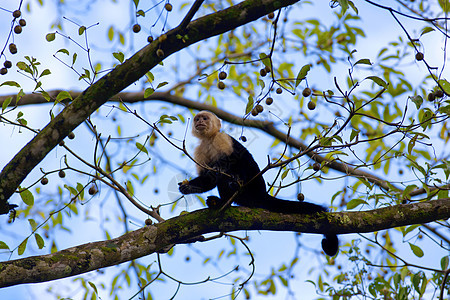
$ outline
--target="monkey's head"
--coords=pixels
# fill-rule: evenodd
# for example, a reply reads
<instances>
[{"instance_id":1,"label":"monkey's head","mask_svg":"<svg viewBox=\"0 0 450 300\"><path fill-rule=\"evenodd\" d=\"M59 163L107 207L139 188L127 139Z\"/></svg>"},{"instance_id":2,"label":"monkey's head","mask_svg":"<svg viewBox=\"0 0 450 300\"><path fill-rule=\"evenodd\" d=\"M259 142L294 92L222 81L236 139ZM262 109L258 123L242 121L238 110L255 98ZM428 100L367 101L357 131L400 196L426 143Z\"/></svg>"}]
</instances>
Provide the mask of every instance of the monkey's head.
<instances>
[{"instance_id":1,"label":"monkey's head","mask_svg":"<svg viewBox=\"0 0 450 300\"><path fill-rule=\"evenodd\" d=\"M200 111L194 118L192 130L193 135L200 139L205 138L210 138L215 136L219 131L221 127L221 123L219 118L214 114L208 111Z\"/></svg>"}]
</instances>

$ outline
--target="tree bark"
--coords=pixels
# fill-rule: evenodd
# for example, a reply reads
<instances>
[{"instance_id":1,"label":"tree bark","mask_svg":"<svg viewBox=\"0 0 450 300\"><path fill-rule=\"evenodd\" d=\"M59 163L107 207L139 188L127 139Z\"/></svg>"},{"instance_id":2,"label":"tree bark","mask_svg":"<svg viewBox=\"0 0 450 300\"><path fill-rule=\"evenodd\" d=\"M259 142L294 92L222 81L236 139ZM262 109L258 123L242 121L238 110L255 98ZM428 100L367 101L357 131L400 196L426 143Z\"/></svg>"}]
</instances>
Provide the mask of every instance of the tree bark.
<instances>
[{"instance_id":1,"label":"tree bark","mask_svg":"<svg viewBox=\"0 0 450 300\"><path fill-rule=\"evenodd\" d=\"M191 22L186 26L177 27L167 32L164 39L157 39L136 53L130 58L112 70L84 91L46 126L5 166L0 174L0 214L7 214L10 208L8 200L18 188L20 184L37 164L39 164L52 149L96 110L113 96L138 80L165 58L195 43L228 31L253 21L271 12L294 3L299 0L246 0L236 5L209 15L201 17ZM163 50L163 57L158 57L155 52L159 49Z\"/></svg>"},{"instance_id":2,"label":"tree bark","mask_svg":"<svg viewBox=\"0 0 450 300\"><path fill-rule=\"evenodd\" d=\"M388 207L367 211L353 212L323 213L310 215L292 214L282 214L260 209L251 209L243 207L231 207L222 212L206 209L200 210L173 218L157 224L144 227L111 240L89 243L46 255L29 257L0 263L0 287L4 287L26 283L44 282L81 274L135 259L157 252L164 252L174 245L186 242L203 234L217 232L228 232L242 230L257 230L290 231L309 233L334 233L339 234L372 232L402 226L425 223L450 218L450 198Z\"/></svg>"}]
</instances>

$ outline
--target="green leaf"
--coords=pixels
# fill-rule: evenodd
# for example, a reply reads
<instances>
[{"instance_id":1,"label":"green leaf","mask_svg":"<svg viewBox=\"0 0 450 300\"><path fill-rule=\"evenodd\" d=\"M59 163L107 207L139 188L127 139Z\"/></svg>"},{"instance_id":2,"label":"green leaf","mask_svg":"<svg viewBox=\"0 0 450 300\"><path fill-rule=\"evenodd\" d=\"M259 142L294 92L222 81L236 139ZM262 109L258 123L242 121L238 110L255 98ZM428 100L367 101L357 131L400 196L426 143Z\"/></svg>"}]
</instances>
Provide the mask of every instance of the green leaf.
<instances>
[{"instance_id":1,"label":"green leaf","mask_svg":"<svg viewBox=\"0 0 450 300\"><path fill-rule=\"evenodd\" d=\"M347 209L350 210L355 208L360 205L367 204L368 204L367 202L361 199L354 199L350 201L347 204Z\"/></svg>"},{"instance_id":2,"label":"green leaf","mask_svg":"<svg viewBox=\"0 0 450 300\"><path fill-rule=\"evenodd\" d=\"M415 104L417 109L419 109L421 106L423 102L423 98L419 95L416 96L412 98L412 102Z\"/></svg>"},{"instance_id":3,"label":"green leaf","mask_svg":"<svg viewBox=\"0 0 450 300\"><path fill-rule=\"evenodd\" d=\"M90 281L88 281L88 283L94 290L96 295L97 294L98 294L97 288L95 284Z\"/></svg>"},{"instance_id":4,"label":"green leaf","mask_svg":"<svg viewBox=\"0 0 450 300\"><path fill-rule=\"evenodd\" d=\"M418 135L416 134L408 143L408 154L412 155L411 154L411 153L414 147L417 140Z\"/></svg>"},{"instance_id":5,"label":"green leaf","mask_svg":"<svg viewBox=\"0 0 450 300\"><path fill-rule=\"evenodd\" d=\"M84 186L80 183L78 182L76 186L76 187L78 194L78 198L81 200L85 199L84 198ZM70 208L74 211L76 209L76 205L74 208Z\"/></svg>"},{"instance_id":6,"label":"green leaf","mask_svg":"<svg viewBox=\"0 0 450 300\"><path fill-rule=\"evenodd\" d=\"M421 258L424 254L423 250L419 247L413 244L409 243L410 247L412 251L416 256L420 258L420 256Z\"/></svg>"},{"instance_id":7,"label":"green leaf","mask_svg":"<svg viewBox=\"0 0 450 300\"><path fill-rule=\"evenodd\" d=\"M359 12L357 8L352 1L348 0L349 7L350 5L351 7L358 16Z\"/></svg>"},{"instance_id":8,"label":"green leaf","mask_svg":"<svg viewBox=\"0 0 450 300\"><path fill-rule=\"evenodd\" d=\"M21 255L23 254L26 248L28 239L27 237L18 247L18 254Z\"/></svg>"},{"instance_id":9,"label":"green leaf","mask_svg":"<svg viewBox=\"0 0 450 300\"><path fill-rule=\"evenodd\" d=\"M435 29L431 27L427 26L423 28L421 33L420 36L422 36L430 32L435 31Z\"/></svg>"},{"instance_id":10,"label":"green leaf","mask_svg":"<svg viewBox=\"0 0 450 300\"><path fill-rule=\"evenodd\" d=\"M77 53L74 53L73 56L72 67L75 63L77 58Z\"/></svg>"},{"instance_id":11,"label":"green leaf","mask_svg":"<svg viewBox=\"0 0 450 300\"><path fill-rule=\"evenodd\" d=\"M72 97L69 92L65 91L60 91L62 92L59 92L56 98L56 102L58 103L62 101L63 100L68 99L73 100Z\"/></svg>"},{"instance_id":12,"label":"green leaf","mask_svg":"<svg viewBox=\"0 0 450 300\"><path fill-rule=\"evenodd\" d=\"M370 60L371 59L364 58L366 59L361 59L357 61L354 65L355 66L359 64L369 65L371 66L372 64Z\"/></svg>"},{"instance_id":13,"label":"green leaf","mask_svg":"<svg viewBox=\"0 0 450 300\"><path fill-rule=\"evenodd\" d=\"M447 80L443 79L439 80L438 82L443 89L444 89L443 91L448 95L450 95L450 84Z\"/></svg>"},{"instance_id":14,"label":"green leaf","mask_svg":"<svg viewBox=\"0 0 450 300\"><path fill-rule=\"evenodd\" d=\"M124 59L124 54L121 52L114 52L113 55L120 63L123 63Z\"/></svg>"},{"instance_id":15,"label":"green leaf","mask_svg":"<svg viewBox=\"0 0 450 300\"><path fill-rule=\"evenodd\" d=\"M21 198L24 203L30 206L34 204L34 197L32 193L27 189L23 189L20 193Z\"/></svg>"},{"instance_id":16,"label":"green leaf","mask_svg":"<svg viewBox=\"0 0 450 300\"><path fill-rule=\"evenodd\" d=\"M450 12L450 1L448 0L438 0L438 2L440 6L444 13L446 13Z\"/></svg>"},{"instance_id":17,"label":"green leaf","mask_svg":"<svg viewBox=\"0 0 450 300\"><path fill-rule=\"evenodd\" d=\"M403 234L405 236L410 232L411 232L420 226L419 224L414 224L416 225L412 225L406 228Z\"/></svg>"},{"instance_id":18,"label":"green leaf","mask_svg":"<svg viewBox=\"0 0 450 300\"><path fill-rule=\"evenodd\" d=\"M78 32L79 35L81 35L85 32L86 28L85 26L80 26Z\"/></svg>"},{"instance_id":19,"label":"green leaf","mask_svg":"<svg viewBox=\"0 0 450 300\"><path fill-rule=\"evenodd\" d=\"M114 37L114 30L113 26L110 26L108 30L107 36L108 36L109 41L112 41Z\"/></svg>"},{"instance_id":20,"label":"green leaf","mask_svg":"<svg viewBox=\"0 0 450 300\"><path fill-rule=\"evenodd\" d=\"M168 84L168 82L163 82L159 83L156 89L158 89Z\"/></svg>"},{"instance_id":21,"label":"green leaf","mask_svg":"<svg viewBox=\"0 0 450 300\"><path fill-rule=\"evenodd\" d=\"M357 138L360 132L360 130L358 130L352 129L352 131L350 137L350 142L354 141L352 140L356 138Z\"/></svg>"},{"instance_id":22,"label":"green leaf","mask_svg":"<svg viewBox=\"0 0 450 300\"><path fill-rule=\"evenodd\" d=\"M1 241L0 242L0 249L5 249L9 250L10 248L9 247L5 242Z\"/></svg>"},{"instance_id":23,"label":"green leaf","mask_svg":"<svg viewBox=\"0 0 450 300\"><path fill-rule=\"evenodd\" d=\"M442 257L440 262L441 268L442 270L446 270L448 268L449 264L449 256L445 256L443 257ZM1 245L2 241L1 243L0 241L0 247Z\"/></svg>"},{"instance_id":24,"label":"green leaf","mask_svg":"<svg viewBox=\"0 0 450 300\"><path fill-rule=\"evenodd\" d=\"M130 180L129 179L126 183L126 188L128 193L132 195L134 195L134 189L132 184Z\"/></svg>"},{"instance_id":25,"label":"green leaf","mask_svg":"<svg viewBox=\"0 0 450 300\"><path fill-rule=\"evenodd\" d=\"M245 113L247 114L250 113L253 108L254 102L253 96L251 95L249 95L248 100L246 107Z\"/></svg>"},{"instance_id":26,"label":"green leaf","mask_svg":"<svg viewBox=\"0 0 450 300\"><path fill-rule=\"evenodd\" d=\"M54 39L55 41L55 33L50 33L46 35L46 40L49 42L53 41Z\"/></svg>"},{"instance_id":27,"label":"green leaf","mask_svg":"<svg viewBox=\"0 0 450 300\"><path fill-rule=\"evenodd\" d=\"M37 229L37 224L35 220L33 219L28 219L28 223L29 222L33 232Z\"/></svg>"},{"instance_id":28,"label":"green leaf","mask_svg":"<svg viewBox=\"0 0 450 300\"><path fill-rule=\"evenodd\" d=\"M338 1L340 5L342 10L341 13L344 14L348 8L348 0L338 0Z\"/></svg>"},{"instance_id":29,"label":"green leaf","mask_svg":"<svg viewBox=\"0 0 450 300\"><path fill-rule=\"evenodd\" d=\"M146 98L150 96L150 95L154 93L155 90L152 88L147 88L146 90L145 88L144 94L144 98Z\"/></svg>"},{"instance_id":30,"label":"green leaf","mask_svg":"<svg viewBox=\"0 0 450 300\"><path fill-rule=\"evenodd\" d=\"M6 81L1 84L0 85L1 86L5 85L10 86L16 87L20 88L21 87L17 82L13 81Z\"/></svg>"},{"instance_id":31,"label":"green leaf","mask_svg":"<svg viewBox=\"0 0 450 300\"><path fill-rule=\"evenodd\" d=\"M2 112L4 112L4 110L8 107L12 100L12 97L7 97L9 98L6 98L2 104Z\"/></svg>"},{"instance_id":32,"label":"green leaf","mask_svg":"<svg viewBox=\"0 0 450 300\"><path fill-rule=\"evenodd\" d=\"M45 245L44 238L43 240L42 236L37 233L34 234L35 238L35 239L39 249L42 249Z\"/></svg>"},{"instance_id":33,"label":"green leaf","mask_svg":"<svg viewBox=\"0 0 450 300\"><path fill-rule=\"evenodd\" d=\"M271 68L270 59L265 53L260 53L259 56L261 60L266 67Z\"/></svg>"},{"instance_id":34,"label":"green leaf","mask_svg":"<svg viewBox=\"0 0 450 300\"><path fill-rule=\"evenodd\" d=\"M50 75L51 73L49 69L45 69L44 72L43 70L39 77L46 76L46 75Z\"/></svg>"},{"instance_id":35,"label":"green leaf","mask_svg":"<svg viewBox=\"0 0 450 300\"><path fill-rule=\"evenodd\" d=\"M414 190L418 188L417 185L413 184L409 185L404 189L404 190L402 194L402 198L407 199L411 199L410 193Z\"/></svg>"},{"instance_id":36,"label":"green leaf","mask_svg":"<svg viewBox=\"0 0 450 300\"><path fill-rule=\"evenodd\" d=\"M297 87L303 79L305 79L307 74L310 70L311 69L311 65L309 64L305 65L304 65L299 72L296 79L295 87Z\"/></svg>"},{"instance_id":37,"label":"green leaf","mask_svg":"<svg viewBox=\"0 0 450 300\"><path fill-rule=\"evenodd\" d=\"M63 48L63 49L58 50L56 53L59 53L60 52L65 54L68 55L70 54L68 50Z\"/></svg>"},{"instance_id":38,"label":"green leaf","mask_svg":"<svg viewBox=\"0 0 450 300\"><path fill-rule=\"evenodd\" d=\"M378 85L384 88L387 88L388 84L382 79L380 77L374 76L369 76L365 78L368 79L369 79L376 83Z\"/></svg>"},{"instance_id":39,"label":"green leaf","mask_svg":"<svg viewBox=\"0 0 450 300\"><path fill-rule=\"evenodd\" d=\"M148 156L148 152L144 145L143 145L138 142L136 142L136 147L141 151L147 154Z\"/></svg>"}]
</instances>

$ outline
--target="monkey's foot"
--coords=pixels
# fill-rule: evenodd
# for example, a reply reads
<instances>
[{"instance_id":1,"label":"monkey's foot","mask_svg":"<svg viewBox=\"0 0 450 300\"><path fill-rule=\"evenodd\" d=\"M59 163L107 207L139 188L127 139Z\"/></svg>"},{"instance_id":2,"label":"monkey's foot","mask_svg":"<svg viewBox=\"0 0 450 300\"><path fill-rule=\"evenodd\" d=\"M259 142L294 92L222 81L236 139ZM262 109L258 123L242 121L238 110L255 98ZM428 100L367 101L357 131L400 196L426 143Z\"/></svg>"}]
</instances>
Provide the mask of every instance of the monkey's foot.
<instances>
[{"instance_id":1,"label":"monkey's foot","mask_svg":"<svg viewBox=\"0 0 450 300\"><path fill-rule=\"evenodd\" d=\"M225 201L220 198L216 196L208 196L206 202L207 206L211 209L220 209L225 203Z\"/></svg>"}]
</instances>

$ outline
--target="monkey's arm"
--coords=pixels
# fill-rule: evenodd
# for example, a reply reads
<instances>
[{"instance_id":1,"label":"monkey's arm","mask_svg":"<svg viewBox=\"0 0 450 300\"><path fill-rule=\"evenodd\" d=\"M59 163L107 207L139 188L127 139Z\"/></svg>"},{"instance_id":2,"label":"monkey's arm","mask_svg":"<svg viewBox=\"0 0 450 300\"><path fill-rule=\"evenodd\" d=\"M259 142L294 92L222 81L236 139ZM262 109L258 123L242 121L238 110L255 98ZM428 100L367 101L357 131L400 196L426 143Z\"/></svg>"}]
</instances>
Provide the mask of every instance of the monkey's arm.
<instances>
[{"instance_id":1,"label":"monkey's arm","mask_svg":"<svg viewBox=\"0 0 450 300\"><path fill-rule=\"evenodd\" d=\"M201 193L206 192L216 187L217 183L217 176L215 172L209 171L205 171L197 177L187 182L179 182L179 190L182 194L186 194Z\"/></svg>"}]
</instances>

